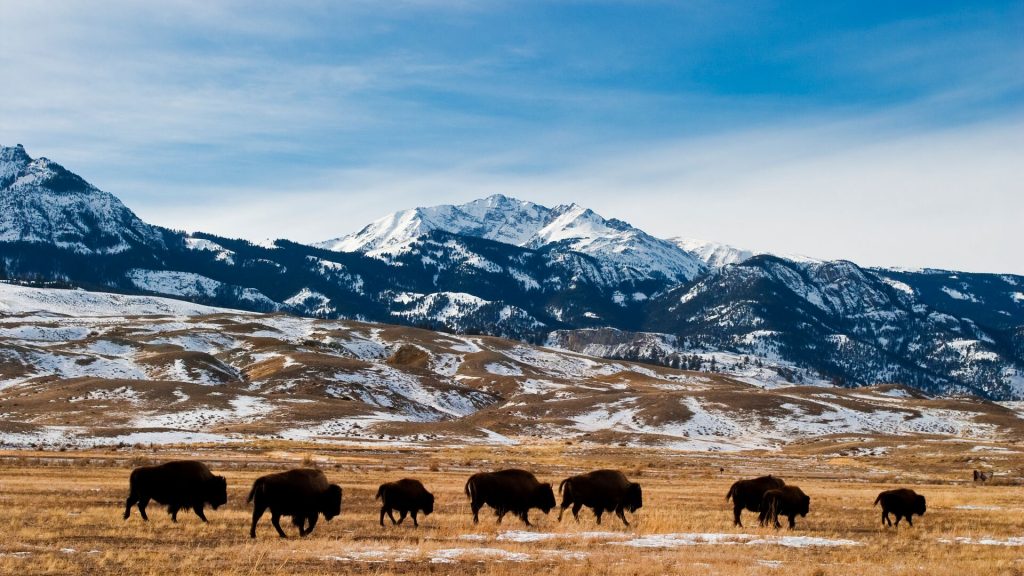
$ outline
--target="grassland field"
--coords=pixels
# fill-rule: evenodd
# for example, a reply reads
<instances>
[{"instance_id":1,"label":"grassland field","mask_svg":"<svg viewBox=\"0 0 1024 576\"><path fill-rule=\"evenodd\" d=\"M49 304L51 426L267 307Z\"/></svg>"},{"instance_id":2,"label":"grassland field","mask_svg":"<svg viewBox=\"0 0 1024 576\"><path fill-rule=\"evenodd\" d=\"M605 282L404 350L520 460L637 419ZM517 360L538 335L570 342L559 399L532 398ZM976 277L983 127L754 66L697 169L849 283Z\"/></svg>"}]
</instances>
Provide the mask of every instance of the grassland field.
<instances>
[{"instance_id":1,"label":"grassland field","mask_svg":"<svg viewBox=\"0 0 1024 576\"><path fill-rule=\"evenodd\" d=\"M77 451L0 451L0 574L205 574L223 576L258 574L435 574L556 575L771 574L809 575L926 574L940 576L1024 574L1024 447L1008 442L979 445L948 438L823 438L792 445L782 452L698 453L541 441L513 446L410 446L277 443L168 447L139 446ZM533 529L508 516L500 527L488 508L474 526L463 487L472 472L513 466L531 469L541 480L554 483L570 475L598 468L619 468L644 486L644 505L627 528L610 514L599 527L588 510L581 511L580 522L532 511ZM271 472L312 464L344 488L343 514L328 523L321 521L311 536L301 539L287 520L281 522L291 537L280 540L265 515L254 541L248 537L251 510L244 500L255 477ZM201 459L228 479L229 504L207 514L211 522L205 525L189 511L181 511L177 525L153 502L148 524L134 511L129 521L121 519L129 470L136 465L181 458ZM767 473L779 475L811 495L811 513L792 530L758 527L754 513L744 512L744 528L734 528L725 494L733 480ZM435 513L421 520L421 527L378 525L377 485L404 477L420 478L437 498ZM927 496L928 512L911 527L883 528L874 499L880 490L908 486ZM970 480L976 467L997 471L996 479L982 486Z\"/></svg>"}]
</instances>

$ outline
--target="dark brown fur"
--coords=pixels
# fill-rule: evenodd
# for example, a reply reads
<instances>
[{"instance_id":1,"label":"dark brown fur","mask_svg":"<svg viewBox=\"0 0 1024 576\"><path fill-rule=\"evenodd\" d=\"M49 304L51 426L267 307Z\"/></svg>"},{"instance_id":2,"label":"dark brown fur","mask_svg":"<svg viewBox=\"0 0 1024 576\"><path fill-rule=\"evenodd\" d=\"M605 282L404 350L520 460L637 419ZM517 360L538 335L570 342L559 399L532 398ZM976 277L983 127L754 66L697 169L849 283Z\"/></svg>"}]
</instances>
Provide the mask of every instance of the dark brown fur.
<instances>
[{"instance_id":1,"label":"dark brown fur","mask_svg":"<svg viewBox=\"0 0 1024 576\"><path fill-rule=\"evenodd\" d=\"M341 512L342 490L337 484L329 484L323 472L313 469L294 469L289 471L262 476L256 479L247 500L254 504L250 536L255 539L257 522L269 507L272 524L281 538L287 538L279 523L281 516L290 516L302 537L312 532L321 513L328 522Z\"/></svg>"},{"instance_id":2,"label":"dark brown fur","mask_svg":"<svg viewBox=\"0 0 1024 576\"><path fill-rule=\"evenodd\" d=\"M896 517L895 527L897 526L902 518L906 518L907 523L913 527L912 517L915 513L919 516L925 515L926 503L925 497L910 489L903 488L880 492L873 505L881 504L882 512L882 525L894 526L888 514L893 513Z\"/></svg>"},{"instance_id":3,"label":"dark brown fur","mask_svg":"<svg viewBox=\"0 0 1024 576\"><path fill-rule=\"evenodd\" d=\"M176 522L178 511L185 508L191 508L203 522L207 522L204 512L204 505L209 503L214 510L227 502L226 481L224 477L214 475L205 464L197 461L172 461L164 464L137 468L132 471L130 477L130 492L127 498L123 518L128 519L133 505L137 505L140 514L143 520L148 520L146 508L150 500L166 505L172 521Z\"/></svg>"},{"instance_id":4,"label":"dark brown fur","mask_svg":"<svg viewBox=\"0 0 1024 576\"><path fill-rule=\"evenodd\" d=\"M591 508L595 515L597 523L601 523L603 513L614 511L626 526L630 525L624 515L624 511L634 512L642 506L642 491L639 484L628 480L621 472L613 470L598 470L586 474L574 476L563 480L559 487L559 493L563 495L558 521L561 521L564 511L571 506L574 518L578 521L578 513L583 506Z\"/></svg>"},{"instance_id":5,"label":"dark brown fur","mask_svg":"<svg viewBox=\"0 0 1024 576\"><path fill-rule=\"evenodd\" d=\"M540 483L532 473L517 469L508 469L495 472L477 473L470 477L465 486L465 494L470 497L474 523L478 523L478 511L486 504L494 508L499 524L506 513L511 512L522 520L527 526L531 525L528 518L528 513L531 508L537 508L547 515L556 505L554 493L549 483Z\"/></svg>"},{"instance_id":6,"label":"dark brown fur","mask_svg":"<svg viewBox=\"0 0 1024 576\"><path fill-rule=\"evenodd\" d=\"M789 518L789 528L795 528L795 516L805 517L809 511L810 498L797 486L787 485L781 488L769 490L764 494L760 508L759 521L760 525L764 526L771 522L776 529L781 527L777 518L781 515Z\"/></svg>"},{"instance_id":7,"label":"dark brown fur","mask_svg":"<svg viewBox=\"0 0 1024 576\"><path fill-rule=\"evenodd\" d=\"M434 497L419 480L411 479L402 479L395 482L380 484L376 497L382 501L379 522L383 527L385 514L389 517L393 524L401 524L408 514L412 518L414 526L418 527L417 514L422 511L425 517L433 512ZM392 513L396 509L400 515L397 522Z\"/></svg>"},{"instance_id":8,"label":"dark brown fur","mask_svg":"<svg viewBox=\"0 0 1024 576\"><path fill-rule=\"evenodd\" d=\"M733 502L734 520L734 525L742 527L741 514L744 509L754 512L759 512L764 493L768 490L782 488L786 484L782 479L769 475L756 478L736 481L730 488L726 496L727 501L731 498Z\"/></svg>"}]
</instances>

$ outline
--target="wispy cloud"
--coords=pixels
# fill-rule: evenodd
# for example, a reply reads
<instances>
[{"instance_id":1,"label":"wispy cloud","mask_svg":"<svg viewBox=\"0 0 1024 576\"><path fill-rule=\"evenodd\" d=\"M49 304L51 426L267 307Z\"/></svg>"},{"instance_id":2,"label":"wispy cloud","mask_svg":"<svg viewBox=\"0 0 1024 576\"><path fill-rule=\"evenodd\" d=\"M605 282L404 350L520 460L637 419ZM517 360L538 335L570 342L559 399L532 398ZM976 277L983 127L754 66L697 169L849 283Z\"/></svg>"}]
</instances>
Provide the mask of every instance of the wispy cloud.
<instances>
[{"instance_id":1,"label":"wispy cloud","mask_svg":"<svg viewBox=\"0 0 1024 576\"><path fill-rule=\"evenodd\" d=\"M1005 222L1022 215L1013 182L1021 182L1018 129L1024 108L1024 50L1019 33L1024 13L1018 2L984 2L961 9L940 4L777 5L760 2L525 2L437 0L289 3L175 0L161 3L113 2L7 3L0 4L0 77L5 78L0 143L18 142L68 165L159 224L248 237L280 236L312 241L351 231L392 208L463 200L498 191L548 203L578 201L664 235L704 236L746 245L877 263L1023 270Z\"/></svg>"}]
</instances>

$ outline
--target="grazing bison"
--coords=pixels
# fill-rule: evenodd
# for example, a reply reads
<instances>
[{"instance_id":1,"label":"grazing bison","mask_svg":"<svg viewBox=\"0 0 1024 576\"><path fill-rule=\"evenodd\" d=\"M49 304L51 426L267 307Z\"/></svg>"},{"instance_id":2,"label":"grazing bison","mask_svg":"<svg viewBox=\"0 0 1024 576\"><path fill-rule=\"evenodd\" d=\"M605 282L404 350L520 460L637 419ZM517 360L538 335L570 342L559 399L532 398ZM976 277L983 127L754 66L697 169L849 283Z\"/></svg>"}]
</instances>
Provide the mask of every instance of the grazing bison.
<instances>
[{"instance_id":1,"label":"grazing bison","mask_svg":"<svg viewBox=\"0 0 1024 576\"><path fill-rule=\"evenodd\" d=\"M882 505L882 525L894 526L889 517L889 512L893 513L896 517L895 525L898 526L901 519L905 517L908 524L912 527L912 515L916 514L921 517L926 511L926 502L925 497L910 489L903 488L880 492L873 505Z\"/></svg>"},{"instance_id":2,"label":"grazing bison","mask_svg":"<svg viewBox=\"0 0 1024 576\"><path fill-rule=\"evenodd\" d=\"M988 472L976 470L974 470L973 475L975 482L981 482L983 483L987 481L992 478L993 474L992 472Z\"/></svg>"},{"instance_id":3,"label":"grazing bison","mask_svg":"<svg viewBox=\"0 0 1024 576\"><path fill-rule=\"evenodd\" d=\"M375 498L382 501L379 521L381 526L384 526L384 517L386 513L393 524L401 524L407 515L411 515L414 525L418 527L417 515L421 510L425 517L433 512L434 496L428 492L420 481L413 479L402 479L398 481L381 484ZM400 515L397 522L392 513L396 509Z\"/></svg>"},{"instance_id":4,"label":"grazing bison","mask_svg":"<svg viewBox=\"0 0 1024 576\"><path fill-rule=\"evenodd\" d=\"M780 515L788 517L790 528L794 528L796 514L805 517L809 511L810 497L803 493L801 489L795 486L788 485L765 492L760 507L759 522L761 526L766 526L770 520L776 529L782 527L777 519Z\"/></svg>"},{"instance_id":5,"label":"grazing bison","mask_svg":"<svg viewBox=\"0 0 1024 576\"><path fill-rule=\"evenodd\" d=\"M474 523L478 523L478 511L486 504L495 509L499 525L505 514L511 512L520 518L527 526L531 525L528 518L528 513L531 508L538 508L546 514L557 505L550 483L540 483L532 473L517 469L507 469L495 472L475 474L469 478L465 486L466 495L470 497Z\"/></svg>"},{"instance_id":6,"label":"grazing bison","mask_svg":"<svg viewBox=\"0 0 1024 576\"><path fill-rule=\"evenodd\" d=\"M621 472L613 470L598 470L586 474L574 476L563 480L559 486L559 493L563 495L558 521L561 521L564 511L571 506L574 518L578 521L578 513L583 506L591 508L595 515L597 523L601 523L603 513L614 511L626 526L630 525L624 515L625 509L632 513L642 507L642 492L640 484L628 480Z\"/></svg>"},{"instance_id":7,"label":"grazing bison","mask_svg":"<svg viewBox=\"0 0 1024 576\"><path fill-rule=\"evenodd\" d=\"M270 508L272 524L282 538L287 538L279 523L280 516L291 516L293 523L299 530L300 536L305 536L312 532L321 513L328 522L341 513L342 497L342 490L337 484L329 484L323 472L313 469L294 469L289 471L262 476L256 479L247 500L254 503L250 537L256 538L256 526L266 509Z\"/></svg>"},{"instance_id":8,"label":"grazing bison","mask_svg":"<svg viewBox=\"0 0 1024 576\"><path fill-rule=\"evenodd\" d=\"M782 479L769 475L752 479L740 480L732 484L726 496L726 500L732 499L734 507L734 525L742 527L741 518L741 512L745 509L754 512L759 512L764 493L772 489L782 488L785 484Z\"/></svg>"},{"instance_id":9,"label":"grazing bison","mask_svg":"<svg viewBox=\"0 0 1024 576\"><path fill-rule=\"evenodd\" d=\"M209 504L214 510L227 502L226 479L221 476L215 476L205 464L197 461L172 461L160 465L140 467L133 470L130 475L130 490L127 499L123 518L128 519L133 505L137 505L141 518L148 521L146 508L150 500L166 505L172 521L176 522L178 510L190 507L203 522L207 522L204 512L204 505Z\"/></svg>"}]
</instances>

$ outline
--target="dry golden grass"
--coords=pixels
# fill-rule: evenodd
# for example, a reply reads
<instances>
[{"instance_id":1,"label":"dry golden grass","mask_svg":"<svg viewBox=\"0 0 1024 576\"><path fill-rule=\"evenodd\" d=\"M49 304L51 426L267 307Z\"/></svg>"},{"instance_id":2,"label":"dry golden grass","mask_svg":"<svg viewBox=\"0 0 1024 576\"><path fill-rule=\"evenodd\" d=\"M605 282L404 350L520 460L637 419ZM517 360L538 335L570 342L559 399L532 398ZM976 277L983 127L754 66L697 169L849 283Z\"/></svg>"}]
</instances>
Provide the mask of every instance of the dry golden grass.
<instances>
[{"instance_id":1,"label":"dry golden grass","mask_svg":"<svg viewBox=\"0 0 1024 576\"><path fill-rule=\"evenodd\" d=\"M944 575L1024 573L1024 547L945 543L960 538L1006 539L1024 534L1020 486L1015 485L1024 462L1018 445L1005 444L987 452L959 442L875 439L860 443L807 442L781 453L701 454L635 449L585 447L551 442L513 447L419 448L318 446L267 442L230 447L59 452L0 452L0 574L315 574L358 573L389 574L557 574L561 576L600 574L646 575L679 574L917 574ZM481 513L481 524L473 526L462 484L471 472L510 466L530 467L544 481L556 482L568 475L600 467L618 467L644 485L645 505L629 529L610 516L600 528L586 509L579 524L532 511L534 542L507 541L499 536L526 528L510 517L499 527L490 513ZM255 541L248 539L249 510L244 499L255 476L303 464L319 466L345 489L343 514L329 523L320 522L312 536L300 540L286 520L283 524L293 538L279 540L265 516ZM156 503L150 506L150 522L144 523L135 510L128 521L121 520L129 467L142 463L187 457L203 459L229 480L229 504L207 514L212 523L205 525L189 512L181 512L176 526ZM772 471L812 496L811 512L794 531L757 528L753 513L744 513L746 528L734 530L724 494L735 479ZM418 476L437 497L437 510L415 529L410 525L378 527L374 495L379 482ZM707 543L671 548L639 548L621 545L635 537L671 533L720 533L761 537L800 536L857 541L857 546L792 548L775 544ZM928 497L929 511L913 528L883 529L873 501L878 492L898 485L911 486ZM977 486L969 481L971 469L981 466L1006 473L993 485ZM884 457L845 456L842 451L858 446L883 447L892 451ZM588 538L584 532L612 533Z\"/></svg>"}]
</instances>

